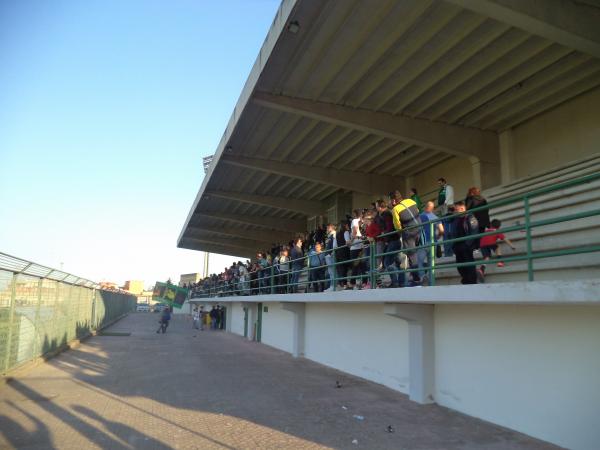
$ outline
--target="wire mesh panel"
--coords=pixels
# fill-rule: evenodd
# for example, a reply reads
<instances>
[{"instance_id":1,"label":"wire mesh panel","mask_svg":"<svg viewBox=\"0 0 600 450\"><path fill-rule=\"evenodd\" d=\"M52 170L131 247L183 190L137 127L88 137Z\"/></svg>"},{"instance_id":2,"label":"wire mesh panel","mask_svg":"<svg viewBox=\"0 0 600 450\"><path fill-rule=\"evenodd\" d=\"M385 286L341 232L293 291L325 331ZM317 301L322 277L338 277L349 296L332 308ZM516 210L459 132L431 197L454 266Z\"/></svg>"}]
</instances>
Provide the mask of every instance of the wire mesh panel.
<instances>
[{"instance_id":1,"label":"wire mesh panel","mask_svg":"<svg viewBox=\"0 0 600 450\"><path fill-rule=\"evenodd\" d=\"M10 356L8 350L10 343L10 335L12 308L11 309L12 301L13 273L9 271L0 270L0 368L4 368L9 364Z\"/></svg>"},{"instance_id":2,"label":"wire mesh panel","mask_svg":"<svg viewBox=\"0 0 600 450\"><path fill-rule=\"evenodd\" d=\"M134 310L136 303L136 297L125 293L96 290L97 284L92 281L14 257L0 252L0 370L5 372L26 362L59 349L74 339L85 337L95 330Z\"/></svg>"}]
</instances>

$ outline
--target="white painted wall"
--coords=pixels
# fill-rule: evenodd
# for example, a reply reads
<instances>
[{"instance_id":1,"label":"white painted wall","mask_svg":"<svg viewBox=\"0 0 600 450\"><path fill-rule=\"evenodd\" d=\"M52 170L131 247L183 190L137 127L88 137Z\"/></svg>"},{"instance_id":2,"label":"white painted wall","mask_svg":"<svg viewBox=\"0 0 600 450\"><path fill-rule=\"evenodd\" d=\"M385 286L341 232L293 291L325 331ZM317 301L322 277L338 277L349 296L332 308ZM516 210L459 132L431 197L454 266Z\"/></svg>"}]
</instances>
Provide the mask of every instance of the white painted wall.
<instances>
[{"instance_id":1,"label":"white painted wall","mask_svg":"<svg viewBox=\"0 0 600 450\"><path fill-rule=\"evenodd\" d=\"M600 440L600 308L580 306L438 305L435 310L436 400L439 404L569 448L597 450Z\"/></svg>"},{"instance_id":2,"label":"white painted wall","mask_svg":"<svg viewBox=\"0 0 600 450\"><path fill-rule=\"evenodd\" d=\"M290 353L292 352L293 312L283 310L280 303L266 303L262 305L268 307L268 312L262 312L262 325L261 342L279 349Z\"/></svg>"},{"instance_id":3,"label":"white painted wall","mask_svg":"<svg viewBox=\"0 0 600 450\"><path fill-rule=\"evenodd\" d=\"M244 317L243 304L239 302L233 302L227 305L228 308L232 308L231 321L231 332L243 336L244 334Z\"/></svg>"},{"instance_id":4,"label":"white painted wall","mask_svg":"<svg viewBox=\"0 0 600 450\"><path fill-rule=\"evenodd\" d=\"M469 188L474 185L472 165L468 158L454 157L422 172L414 176L412 182L412 187L416 187L421 195L440 188L437 183L438 178L442 177L446 179L449 184L453 186L454 190L455 201L464 199ZM428 200L430 196L422 197L422 200ZM437 193L435 198L437 202Z\"/></svg>"},{"instance_id":5,"label":"white painted wall","mask_svg":"<svg viewBox=\"0 0 600 450\"><path fill-rule=\"evenodd\" d=\"M306 315L305 356L314 361L387 386L407 394L409 385L408 352L408 326L404 321L384 315L382 304L332 304L306 304Z\"/></svg>"},{"instance_id":6,"label":"white painted wall","mask_svg":"<svg viewBox=\"0 0 600 450\"><path fill-rule=\"evenodd\" d=\"M597 122L600 115L600 89L595 89L538 116L513 129L515 166L517 178L521 178L583 158L598 152L600 144L600 127Z\"/></svg>"}]
</instances>

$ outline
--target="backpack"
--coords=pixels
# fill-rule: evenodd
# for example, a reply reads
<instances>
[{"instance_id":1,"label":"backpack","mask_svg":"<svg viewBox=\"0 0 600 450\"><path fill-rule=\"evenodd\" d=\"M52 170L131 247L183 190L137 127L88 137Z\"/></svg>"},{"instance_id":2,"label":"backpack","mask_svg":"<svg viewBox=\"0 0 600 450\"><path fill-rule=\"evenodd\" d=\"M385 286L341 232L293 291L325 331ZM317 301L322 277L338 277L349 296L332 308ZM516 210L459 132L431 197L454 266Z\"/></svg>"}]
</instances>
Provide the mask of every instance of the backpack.
<instances>
[{"instance_id":1,"label":"backpack","mask_svg":"<svg viewBox=\"0 0 600 450\"><path fill-rule=\"evenodd\" d=\"M464 236L476 235L479 234L479 224L477 218L472 214L467 214L464 218L463 222L462 222L464 230ZM479 238L475 238L471 239L467 239L464 244L471 249L477 248L479 240Z\"/></svg>"}]
</instances>

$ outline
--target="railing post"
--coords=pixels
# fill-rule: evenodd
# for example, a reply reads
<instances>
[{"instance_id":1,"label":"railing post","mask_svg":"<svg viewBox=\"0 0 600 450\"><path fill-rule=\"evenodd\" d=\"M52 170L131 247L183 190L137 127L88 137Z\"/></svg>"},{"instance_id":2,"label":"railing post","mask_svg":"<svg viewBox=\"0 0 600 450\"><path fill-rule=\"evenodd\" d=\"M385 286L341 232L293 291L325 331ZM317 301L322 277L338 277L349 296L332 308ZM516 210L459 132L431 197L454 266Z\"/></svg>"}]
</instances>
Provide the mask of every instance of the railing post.
<instances>
[{"instance_id":1,"label":"railing post","mask_svg":"<svg viewBox=\"0 0 600 450\"><path fill-rule=\"evenodd\" d=\"M430 221L430 267L429 274L430 286L435 286L435 267L436 253L437 243L435 239L435 235L434 232L436 223Z\"/></svg>"},{"instance_id":2,"label":"railing post","mask_svg":"<svg viewBox=\"0 0 600 450\"><path fill-rule=\"evenodd\" d=\"M369 253L369 266L370 268L369 273L369 277L371 289L375 289L377 281L376 278L376 269L375 271L376 261L375 255L376 251L376 243L377 242L373 241L369 243L370 252Z\"/></svg>"},{"instance_id":3,"label":"railing post","mask_svg":"<svg viewBox=\"0 0 600 450\"><path fill-rule=\"evenodd\" d=\"M271 294L275 294L275 283L276 285L274 278L274 265L271 265L270 271L271 273L270 279L271 289Z\"/></svg>"},{"instance_id":4,"label":"railing post","mask_svg":"<svg viewBox=\"0 0 600 450\"><path fill-rule=\"evenodd\" d=\"M533 262L532 255L533 251L532 250L531 227L530 209L529 198L527 195L524 199L525 220L526 238L527 259L528 273L528 281L534 281Z\"/></svg>"},{"instance_id":5,"label":"railing post","mask_svg":"<svg viewBox=\"0 0 600 450\"><path fill-rule=\"evenodd\" d=\"M335 248L332 248L331 254L331 258L333 266L333 276L332 283L333 291L337 291L337 272L336 257L336 253Z\"/></svg>"}]
</instances>

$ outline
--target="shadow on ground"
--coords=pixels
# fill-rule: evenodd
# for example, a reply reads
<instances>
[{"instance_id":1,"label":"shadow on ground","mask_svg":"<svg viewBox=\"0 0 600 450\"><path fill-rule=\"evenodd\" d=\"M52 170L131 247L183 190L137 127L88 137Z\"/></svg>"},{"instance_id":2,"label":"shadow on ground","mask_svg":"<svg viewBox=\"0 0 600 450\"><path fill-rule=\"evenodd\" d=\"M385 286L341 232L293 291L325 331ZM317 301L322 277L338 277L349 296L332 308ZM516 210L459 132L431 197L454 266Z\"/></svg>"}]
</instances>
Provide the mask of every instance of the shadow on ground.
<instances>
[{"instance_id":1,"label":"shadow on ground","mask_svg":"<svg viewBox=\"0 0 600 450\"><path fill-rule=\"evenodd\" d=\"M131 336L96 336L77 348L64 353L0 388L0 447L37 449L92 448L122 449L215 448L239 449L276 448L463 449L537 449L554 447L518 433L433 405L418 405L392 390L243 339L223 332L194 331L186 318L176 317L165 336L155 334L156 316L146 313L132 314L111 327L112 332L132 332ZM338 379L343 388L335 388Z\"/></svg>"}]
</instances>

